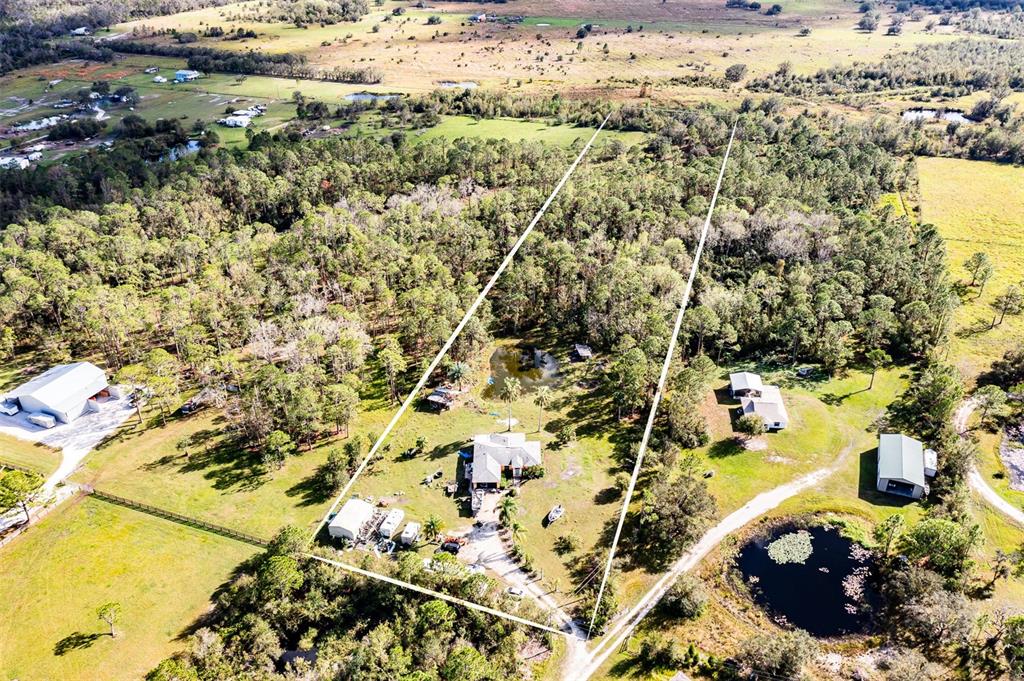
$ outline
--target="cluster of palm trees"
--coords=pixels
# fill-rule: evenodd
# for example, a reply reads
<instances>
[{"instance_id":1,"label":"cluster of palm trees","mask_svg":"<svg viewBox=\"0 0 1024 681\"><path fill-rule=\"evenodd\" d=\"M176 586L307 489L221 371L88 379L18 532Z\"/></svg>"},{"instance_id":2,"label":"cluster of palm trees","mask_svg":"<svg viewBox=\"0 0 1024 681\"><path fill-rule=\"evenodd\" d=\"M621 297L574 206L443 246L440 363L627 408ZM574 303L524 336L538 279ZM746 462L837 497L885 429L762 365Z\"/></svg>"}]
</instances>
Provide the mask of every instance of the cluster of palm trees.
<instances>
[{"instance_id":1,"label":"cluster of palm trees","mask_svg":"<svg viewBox=\"0 0 1024 681\"><path fill-rule=\"evenodd\" d=\"M520 507L516 498L510 495L505 495L499 503L498 507L499 519L500 525L508 530L514 542L518 543L525 535L527 531L517 518L521 511Z\"/></svg>"},{"instance_id":2,"label":"cluster of palm trees","mask_svg":"<svg viewBox=\"0 0 1024 681\"><path fill-rule=\"evenodd\" d=\"M508 405L508 430L511 431L512 425L512 404L520 399L524 393L521 381L513 376L505 378L499 397ZM550 387L544 386L539 388L534 398L535 403L539 408L537 433L543 430L543 419L544 411L553 403L553 394ZM462 390L463 380L470 374L470 368L468 364L457 360L449 365L446 372L449 380L457 385L458 390Z\"/></svg>"}]
</instances>

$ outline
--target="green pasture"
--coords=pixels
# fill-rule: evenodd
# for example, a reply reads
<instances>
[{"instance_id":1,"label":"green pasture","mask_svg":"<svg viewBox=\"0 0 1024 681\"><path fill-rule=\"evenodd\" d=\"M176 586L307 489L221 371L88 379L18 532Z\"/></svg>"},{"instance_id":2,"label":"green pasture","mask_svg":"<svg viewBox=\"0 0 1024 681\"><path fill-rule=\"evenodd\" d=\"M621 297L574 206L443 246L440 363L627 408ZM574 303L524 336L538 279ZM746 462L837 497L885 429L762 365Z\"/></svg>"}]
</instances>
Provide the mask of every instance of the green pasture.
<instances>
[{"instance_id":1,"label":"green pasture","mask_svg":"<svg viewBox=\"0 0 1024 681\"><path fill-rule=\"evenodd\" d=\"M49 681L53 679L140 679L163 658L182 647L181 637L210 605L211 594L228 579L235 568L254 553L253 547L97 500L88 498L69 502L0 550L0 677L25 681ZM111 638L105 624L97 618L96 608L112 600L122 605L117 638Z\"/></svg>"}]
</instances>

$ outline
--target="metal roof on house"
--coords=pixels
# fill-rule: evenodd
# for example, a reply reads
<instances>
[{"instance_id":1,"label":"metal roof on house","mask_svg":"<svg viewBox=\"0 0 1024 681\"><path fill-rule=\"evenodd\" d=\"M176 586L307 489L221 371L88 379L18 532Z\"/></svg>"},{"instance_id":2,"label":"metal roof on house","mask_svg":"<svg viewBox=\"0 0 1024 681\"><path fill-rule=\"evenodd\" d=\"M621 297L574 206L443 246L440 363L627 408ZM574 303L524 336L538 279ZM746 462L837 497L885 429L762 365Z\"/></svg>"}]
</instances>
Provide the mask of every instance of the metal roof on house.
<instances>
[{"instance_id":1,"label":"metal roof on house","mask_svg":"<svg viewBox=\"0 0 1024 681\"><path fill-rule=\"evenodd\" d=\"M760 375L749 372L738 372L729 374L731 388L734 392L745 390L755 390L760 391L764 387Z\"/></svg>"},{"instance_id":2,"label":"metal roof on house","mask_svg":"<svg viewBox=\"0 0 1024 681\"><path fill-rule=\"evenodd\" d=\"M879 439L878 456L878 478L898 480L923 487L926 483L924 474L925 462L924 448L921 442L901 434L881 434Z\"/></svg>"},{"instance_id":3,"label":"metal roof on house","mask_svg":"<svg viewBox=\"0 0 1024 681\"><path fill-rule=\"evenodd\" d=\"M500 481L501 466L521 468L542 464L541 445L539 441L527 441L524 433L508 433L484 434L474 436L472 479L474 483L495 483Z\"/></svg>"},{"instance_id":4,"label":"metal roof on house","mask_svg":"<svg viewBox=\"0 0 1024 681\"><path fill-rule=\"evenodd\" d=\"M55 366L6 394L9 399L31 397L55 411L65 413L82 404L107 386L107 378L102 370L90 362L75 363Z\"/></svg>"}]
</instances>

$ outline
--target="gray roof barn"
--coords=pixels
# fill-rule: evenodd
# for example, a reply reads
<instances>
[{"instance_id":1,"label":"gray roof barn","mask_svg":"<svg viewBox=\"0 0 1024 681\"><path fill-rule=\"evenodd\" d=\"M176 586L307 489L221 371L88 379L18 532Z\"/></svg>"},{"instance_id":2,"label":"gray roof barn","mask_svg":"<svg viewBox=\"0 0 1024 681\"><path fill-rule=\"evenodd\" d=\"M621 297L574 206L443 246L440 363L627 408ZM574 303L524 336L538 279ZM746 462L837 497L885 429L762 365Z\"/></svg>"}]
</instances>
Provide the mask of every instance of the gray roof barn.
<instances>
[{"instance_id":1,"label":"gray roof barn","mask_svg":"<svg viewBox=\"0 0 1024 681\"><path fill-rule=\"evenodd\" d=\"M877 488L880 491L918 499L927 491L926 468L926 460L934 466L935 454L930 450L926 450L921 442L901 434L881 434L879 440L877 474ZM929 473L935 470L931 467L927 467Z\"/></svg>"}]
</instances>

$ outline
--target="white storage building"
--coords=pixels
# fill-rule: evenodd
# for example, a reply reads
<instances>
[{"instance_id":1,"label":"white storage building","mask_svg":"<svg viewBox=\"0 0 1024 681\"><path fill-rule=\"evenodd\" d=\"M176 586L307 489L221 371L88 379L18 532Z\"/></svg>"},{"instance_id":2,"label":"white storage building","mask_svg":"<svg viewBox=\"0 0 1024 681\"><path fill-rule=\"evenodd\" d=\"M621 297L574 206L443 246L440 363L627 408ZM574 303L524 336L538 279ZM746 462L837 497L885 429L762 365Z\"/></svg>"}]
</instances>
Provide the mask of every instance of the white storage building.
<instances>
[{"instance_id":1,"label":"white storage building","mask_svg":"<svg viewBox=\"0 0 1024 681\"><path fill-rule=\"evenodd\" d=\"M88 361L55 366L33 379L23 384L7 394L7 399L16 400L23 411L31 413L41 413L50 415L60 422L69 423L91 409L91 400L108 389L107 378L103 371Z\"/></svg>"},{"instance_id":2,"label":"white storage building","mask_svg":"<svg viewBox=\"0 0 1024 681\"><path fill-rule=\"evenodd\" d=\"M421 524L414 521L410 521L403 530L400 537L402 544L407 545L413 544L419 537L421 529Z\"/></svg>"},{"instance_id":3,"label":"white storage building","mask_svg":"<svg viewBox=\"0 0 1024 681\"><path fill-rule=\"evenodd\" d=\"M374 511L373 506L364 500L353 498L346 502L341 509L330 522L328 526L328 533L333 538L343 538L355 542L359 536L364 525L372 518Z\"/></svg>"},{"instance_id":4,"label":"white storage building","mask_svg":"<svg viewBox=\"0 0 1024 681\"><path fill-rule=\"evenodd\" d=\"M397 531L399 526L404 518L404 511L397 509L393 509L387 513L378 530L379 535L383 538L390 539Z\"/></svg>"}]
</instances>

